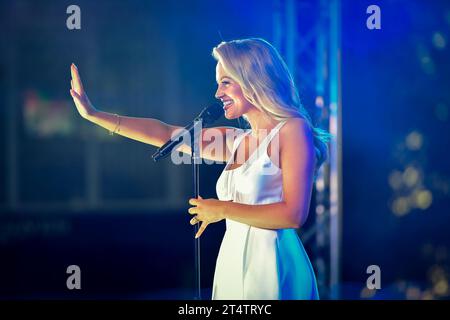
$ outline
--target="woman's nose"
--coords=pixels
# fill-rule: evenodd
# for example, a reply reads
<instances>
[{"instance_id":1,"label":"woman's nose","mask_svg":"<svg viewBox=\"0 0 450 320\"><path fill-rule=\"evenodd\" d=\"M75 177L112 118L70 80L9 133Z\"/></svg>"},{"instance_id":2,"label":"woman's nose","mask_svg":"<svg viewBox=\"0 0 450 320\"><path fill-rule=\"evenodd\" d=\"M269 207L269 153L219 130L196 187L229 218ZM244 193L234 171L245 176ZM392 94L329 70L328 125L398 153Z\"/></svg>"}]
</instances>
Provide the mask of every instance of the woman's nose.
<instances>
[{"instance_id":1,"label":"woman's nose","mask_svg":"<svg viewBox=\"0 0 450 320\"><path fill-rule=\"evenodd\" d=\"M219 87L216 91L215 96L216 99L221 99L219 98L223 96L223 94L222 92Z\"/></svg>"}]
</instances>

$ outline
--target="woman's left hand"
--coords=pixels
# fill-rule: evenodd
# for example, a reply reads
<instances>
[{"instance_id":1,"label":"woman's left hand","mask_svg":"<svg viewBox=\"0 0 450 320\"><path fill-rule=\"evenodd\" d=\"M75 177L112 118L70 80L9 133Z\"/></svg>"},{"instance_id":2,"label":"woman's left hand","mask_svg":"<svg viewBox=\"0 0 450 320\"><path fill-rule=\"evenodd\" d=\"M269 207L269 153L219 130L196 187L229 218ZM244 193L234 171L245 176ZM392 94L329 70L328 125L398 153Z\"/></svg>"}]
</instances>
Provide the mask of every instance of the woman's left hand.
<instances>
[{"instance_id":1,"label":"woman's left hand","mask_svg":"<svg viewBox=\"0 0 450 320\"><path fill-rule=\"evenodd\" d=\"M198 199L192 198L189 200L189 204L195 206L188 209L188 213L195 215L190 221L191 225L195 225L201 221L202 223L195 237L196 238L200 237L203 232L210 223L214 223L220 221L224 218L224 202L216 199L203 199L200 195Z\"/></svg>"}]
</instances>

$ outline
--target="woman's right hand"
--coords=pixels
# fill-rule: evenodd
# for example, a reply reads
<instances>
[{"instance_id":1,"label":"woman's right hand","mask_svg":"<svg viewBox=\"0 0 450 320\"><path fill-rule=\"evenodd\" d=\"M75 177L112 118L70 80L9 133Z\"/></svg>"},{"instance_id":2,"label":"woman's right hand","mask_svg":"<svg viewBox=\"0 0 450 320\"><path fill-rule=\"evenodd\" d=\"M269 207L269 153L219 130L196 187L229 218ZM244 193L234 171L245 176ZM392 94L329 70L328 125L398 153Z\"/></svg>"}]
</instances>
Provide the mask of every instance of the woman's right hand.
<instances>
[{"instance_id":1,"label":"woman's right hand","mask_svg":"<svg viewBox=\"0 0 450 320\"><path fill-rule=\"evenodd\" d=\"M90 101L84 90L78 71L77 67L72 63L71 68L71 88L70 93L74 101L76 107L81 116L86 119L91 116L97 111Z\"/></svg>"}]
</instances>

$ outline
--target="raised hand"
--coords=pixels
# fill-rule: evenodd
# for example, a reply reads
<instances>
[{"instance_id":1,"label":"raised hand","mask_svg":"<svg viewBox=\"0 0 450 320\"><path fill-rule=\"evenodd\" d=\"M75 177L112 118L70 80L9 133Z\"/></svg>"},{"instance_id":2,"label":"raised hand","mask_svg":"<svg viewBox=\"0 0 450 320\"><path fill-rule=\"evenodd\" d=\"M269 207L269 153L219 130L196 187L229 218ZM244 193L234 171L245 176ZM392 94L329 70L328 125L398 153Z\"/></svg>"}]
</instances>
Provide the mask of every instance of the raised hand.
<instances>
[{"instance_id":1,"label":"raised hand","mask_svg":"<svg viewBox=\"0 0 450 320\"><path fill-rule=\"evenodd\" d=\"M70 93L74 101L76 107L78 111L83 118L87 118L97 111L90 101L84 90L78 71L77 67L72 63L71 68L71 86Z\"/></svg>"}]
</instances>

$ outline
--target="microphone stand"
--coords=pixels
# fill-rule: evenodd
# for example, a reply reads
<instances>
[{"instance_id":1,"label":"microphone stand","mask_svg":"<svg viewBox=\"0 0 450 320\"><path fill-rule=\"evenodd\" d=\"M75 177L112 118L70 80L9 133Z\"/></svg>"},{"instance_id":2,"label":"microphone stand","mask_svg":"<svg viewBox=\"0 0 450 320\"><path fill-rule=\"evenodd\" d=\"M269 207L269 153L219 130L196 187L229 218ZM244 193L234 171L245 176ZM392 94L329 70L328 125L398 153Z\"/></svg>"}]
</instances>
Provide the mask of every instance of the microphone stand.
<instances>
[{"instance_id":1,"label":"microphone stand","mask_svg":"<svg viewBox=\"0 0 450 320\"><path fill-rule=\"evenodd\" d=\"M201 137L203 117L199 116L194 119L193 125L188 127L190 132L191 158L192 169L193 189L193 197L198 199L199 193L199 172L201 160L199 145L199 139ZM194 238L194 250L195 284L196 288L194 296L194 300L201 300L201 279L200 238ZM158 150L164 149L160 153L156 152L153 156L154 161L158 161L163 158L169 155L171 151L162 147ZM172 146L178 145L183 139L184 134L180 134ZM199 223L194 225L194 237L199 230Z\"/></svg>"},{"instance_id":2,"label":"microphone stand","mask_svg":"<svg viewBox=\"0 0 450 320\"><path fill-rule=\"evenodd\" d=\"M194 198L198 198L199 194L199 171L201 158L200 155L199 141L201 137L202 127L202 123L210 124L219 118L223 113L222 106L216 103L206 108L194 119L193 124L192 124L184 128L189 132L191 132L190 136L191 152L191 157L193 180ZM194 249L195 271L195 281L196 289L195 300L201 300L201 281L200 238L194 238ZM168 142L160 148L152 157L155 162L167 156L176 145L182 140L183 136L181 134L176 140ZM199 230L199 223L194 225L194 236ZM200 130L196 129L200 126Z\"/></svg>"},{"instance_id":3,"label":"microphone stand","mask_svg":"<svg viewBox=\"0 0 450 320\"><path fill-rule=\"evenodd\" d=\"M201 128L202 118L195 122L193 133L191 136L191 154L192 172L193 182L194 198L198 198L199 194L199 172L200 166L199 166L201 158L200 156L199 141L199 136L196 129L198 127L198 123L200 123L200 128L199 132L201 136ZM195 270L195 277L196 291L195 300L202 300L201 293L201 278L200 237L195 239L194 240L194 248ZM199 223L194 224L194 236L198 232L199 228Z\"/></svg>"}]
</instances>

